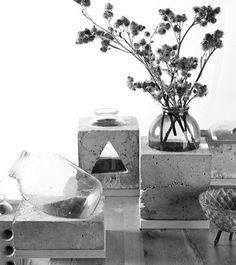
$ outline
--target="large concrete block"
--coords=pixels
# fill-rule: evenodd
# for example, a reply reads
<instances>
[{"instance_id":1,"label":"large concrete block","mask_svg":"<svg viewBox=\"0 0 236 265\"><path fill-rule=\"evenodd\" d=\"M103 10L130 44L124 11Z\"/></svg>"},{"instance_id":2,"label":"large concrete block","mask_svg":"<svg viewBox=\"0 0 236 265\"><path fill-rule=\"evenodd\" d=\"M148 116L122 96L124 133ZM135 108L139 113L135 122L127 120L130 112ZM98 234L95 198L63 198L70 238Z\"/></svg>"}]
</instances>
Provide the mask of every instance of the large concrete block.
<instances>
[{"instance_id":1,"label":"large concrete block","mask_svg":"<svg viewBox=\"0 0 236 265\"><path fill-rule=\"evenodd\" d=\"M91 218L87 219L65 218L50 216L34 208L31 204L24 202L20 207L16 215L14 226L14 240L16 251L22 258L28 253L32 258L36 252L36 257L49 257L51 253L51 257L63 257L62 251L66 253L64 257L67 257L69 252L65 252L66 250L75 252L74 257L80 257L80 251L91 251L91 255L96 257L96 253L100 253L98 257L101 257L101 253L104 252L104 217L103 200L102 200L95 211ZM95 255L92 254L94 250ZM51 252L46 252L48 250Z\"/></svg>"},{"instance_id":2,"label":"large concrete block","mask_svg":"<svg viewBox=\"0 0 236 265\"><path fill-rule=\"evenodd\" d=\"M126 124L121 126L105 127L91 125L92 118L79 118L78 145L79 166L89 173L91 173L100 180L103 185L104 190L121 189L138 189L139 185L139 131L137 119L133 117L122 117ZM116 172L94 173L93 170L97 161L99 160L101 154L108 142L113 146L124 166L125 170Z\"/></svg>"},{"instance_id":3,"label":"large concrete block","mask_svg":"<svg viewBox=\"0 0 236 265\"><path fill-rule=\"evenodd\" d=\"M150 148L146 137L143 136L141 146L141 188L140 205L141 218L145 219L162 220L201 220L205 218L198 201L198 195L209 187L211 176L211 155L209 152L207 144L202 142L199 149L187 152L166 152L160 151Z\"/></svg>"}]
</instances>

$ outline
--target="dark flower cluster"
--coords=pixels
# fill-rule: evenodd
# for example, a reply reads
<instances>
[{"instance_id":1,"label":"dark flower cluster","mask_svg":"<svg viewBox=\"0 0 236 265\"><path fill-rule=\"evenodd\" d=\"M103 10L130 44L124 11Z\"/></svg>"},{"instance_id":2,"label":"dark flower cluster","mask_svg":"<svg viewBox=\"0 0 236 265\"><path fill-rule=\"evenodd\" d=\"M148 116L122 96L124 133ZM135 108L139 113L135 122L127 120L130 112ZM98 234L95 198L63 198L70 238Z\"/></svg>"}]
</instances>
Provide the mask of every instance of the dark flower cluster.
<instances>
[{"instance_id":1,"label":"dark flower cluster","mask_svg":"<svg viewBox=\"0 0 236 265\"><path fill-rule=\"evenodd\" d=\"M181 98L191 89L191 85L193 84L186 82L182 82L184 83L177 83L175 88L177 93L179 97L180 98Z\"/></svg>"},{"instance_id":2,"label":"dark flower cluster","mask_svg":"<svg viewBox=\"0 0 236 265\"><path fill-rule=\"evenodd\" d=\"M155 82L146 80L147 81L141 82L134 82L134 78L130 76L128 76L127 81L127 85L130 89L135 91L137 89L142 89L146 91L147 92L154 92L156 87L156 86Z\"/></svg>"},{"instance_id":3,"label":"dark flower cluster","mask_svg":"<svg viewBox=\"0 0 236 265\"><path fill-rule=\"evenodd\" d=\"M167 8L168 9L161 9L159 10L159 14L161 15L164 22L163 24L163 22L159 24L159 27L157 32L161 35L164 35L171 27L171 23L173 26L173 30L178 33L182 32L181 31L181 23L184 23L187 19L187 18L185 14L179 15L175 15L173 11L171 9Z\"/></svg>"},{"instance_id":4,"label":"dark flower cluster","mask_svg":"<svg viewBox=\"0 0 236 265\"><path fill-rule=\"evenodd\" d=\"M132 35L135 36L136 36L145 29L145 26L144 26L133 21L130 23L130 30Z\"/></svg>"},{"instance_id":5,"label":"dark flower cluster","mask_svg":"<svg viewBox=\"0 0 236 265\"><path fill-rule=\"evenodd\" d=\"M77 37L76 44L86 44L93 41L97 37L101 39L101 46L100 50L103 52L107 52L109 46L111 41L114 39L113 35L107 32L101 31L103 30L98 30L96 26L92 26L94 27L91 29L86 28L85 30L81 31L79 31Z\"/></svg>"},{"instance_id":6,"label":"dark flower cluster","mask_svg":"<svg viewBox=\"0 0 236 265\"><path fill-rule=\"evenodd\" d=\"M142 38L137 44L136 42L133 44L134 48L134 52L144 58L145 61L154 61L156 59L155 55L152 50L152 48L149 42L144 38Z\"/></svg>"},{"instance_id":7,"label":"dark flower cluster","mask_svg":"<svg viewBox=\"0 0 236 265\"><path fill-rule=\"evenodd\" d=\"M106 3L105 9L103 15L104 18L110 20L113 16L114 15L112 11L113 11L113 4L112 6L109 2L107 5Z\"/></svg>"},{"instance_id":8,"label":"dark flower cluster","mask_svg":"<svg viewBox=\"0 0 236 265\"><path fill-rule=\"evenodd\" d=\"M206 85L203 85L199 83L195 83L193 88L193 92L197 97L201 97L206 96L208 92L207 87Z\"/></svg>"},{"instance_id":9,"label":"dark flower cluster","mask_svg":"<svg viewBox=\"0 0 236 265\"><path fill-rule=\"evenodd\" d=\"M74 1L82 6L87 7L89 7L91 4L90 0L74 0Z\"/></svg>"},{"instance_id":10,"label":"dark flower cluster","mask_svg":"<svg viewBox=\"0 0 236 265\"><path fill-rule=\"evenodd\" d=\"M94 36L93 31L87 28L85 30L81 31L78 32L77 37L76 44L85 44L91 42L95 39L95 34Z\"/></svg>"},{"instance_id":11,"label":"dark flower cluster","mask_svg":"<svg viewBox=\"0 0 236 265\"><path fill-rule=\"evenodd\" d=\"M223 36L223 31L219 30L217 30L212 34L206 34L202 43L202 48L205 52L206 51L213 49L220 48L223 46L223 43L221 39Z\"/></svg>"},{"instance_id":12,"label":"dark flower cluster","mask_svg":"<svg viewBox=\"0 0 236 265\"><path fill-rule=\"evenodd\" d=\"M194 57L182 57L177 59L171 63L176 69L188 72L188 71L195 70L197 68L198 64L198 58Z\"/></svg>"},{"instance_id":13,"label":"dark flower cluster","mask_svg":"<svg viewBox=\"0 0 236 265\"><path fill-rule=\"evenodd\" d=\"M123 25L124 26L128 27L130 24L130 22L128 18L124 16L123 16L115 22L114 27L117 28Z\"/></svg>"},{"instance_id":14,"label":"dark flower cluster","mask_svg":"<svg viewBox=\"0 0 236 265\"><path fill-rule=\"evenodd\" d=\"M157 52L159 56L159 60L164 62L168 62L175 56L177 48L177 45L170 46L166 44L165 43L162 47L162 48L157 49Z\"/></svg>"},{"instance_id":15,"label":"dark flower cluster","mask_svg":"<svg viewBox=\"0 0 236 265\"><path fill-rule=\"evenodd\" d=\"M168 21L170 19L172 21L174 20L175 16L174 12L169 8L165 8L167 9L159 9L159 14L163 17L161 18L165 21Z\"/></svg>"},{"instance_id":16,"label":"dark flower cluster","mask_svg":"<svg viewBox=\"0 0 236 265\"><path fill-rule=\"evenodd\" d=\"M203 6L201 7L194 7L193 9L196 15L195 21L201 25L202 26L206 26L208 23L212 23L213 24L217 22L216 15L220 13L221 10L220 7L214 8L214 9L210 6Z\"/></svg>"},{"instance_id":17,"label":"dark flower cluster","mask_svg":"<svg viewBox=\"0 0 236 265\"><path fill-rule=\"evenodd\" d=\"M171 26L169 22L165 23L161 23L160 22L159 27L157 31L160 35L164 35L166 32L167 31L171 28Z\"/></svg>"},{"instance_id":18,"label":"dark flower cluster","mask_svg":"<svg viewBox=\"0 0 236 265\"><path fill-rule=\"evenodd\" d=\"M151 94L153 98L159 102L163 99L164 95L163 91L160 90L157 86L155 82L148 80L147 80L143 82L135 82L133 77L129 76L128 76L127 80L127 84L128 88L134 91L138 90L136 89L141 89L144 91L142 92L147 92Z\"/></svg>"}]
</instances>

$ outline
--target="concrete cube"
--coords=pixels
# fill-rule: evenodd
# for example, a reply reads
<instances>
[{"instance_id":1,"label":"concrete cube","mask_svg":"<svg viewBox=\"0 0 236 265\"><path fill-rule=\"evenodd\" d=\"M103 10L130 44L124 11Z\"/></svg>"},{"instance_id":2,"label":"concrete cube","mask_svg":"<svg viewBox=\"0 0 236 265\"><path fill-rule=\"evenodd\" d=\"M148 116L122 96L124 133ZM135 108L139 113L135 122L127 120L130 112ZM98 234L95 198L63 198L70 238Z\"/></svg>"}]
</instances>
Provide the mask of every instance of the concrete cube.
<instances>
[{"instance_id":1,"label":"concrete cube","mask_svg":"<svg viewBox=\"0 0 236 265\"><path fill-rule=\"evenodd\" d=\"M79 166L89 173L93 173L93 169L107 143L110 142L119 156L119 158L123 163L126 170L118 172L94 173L93 175L99 179L103 186L104 190L138 189L139 185L139 131L137 119L133 117L122 117L126 124L121 126L108 127L104 127L91 125L92 118L79 118L78 145Z\"/></svg>"},{"instance_id":2,"label":"concrete cube","mask_svg":"<svg viewBox=\"0 0 236 265\"><path fill-rule=\"evenodd\" d=\"M211 156L207 144L202 142L197 150L185 152L166 152L160 151L150 148L146 137L143 136L141 146L141 185L140 206L141 218L149 220L203 220L205 217L200 207L198 200L198 195L209 187L211 178Z\"/></svg>"},{"instance_id":3,"label":"concrete cube","mask_svg":"<svg viewBox=\"0 0 236 265\"><path fill-rule=\"evenodd\" d=\"M212 178L219 179L236 179L236 140L231 139L230 141L227 136L226 134L225 139L222 135L220 139L221 140L213 140L209 133L207 135L206 132L205 131L206 136L206 140L209 146L209 151L211 152L212 156Z\"/></svg>"},{"instance_id":4,"label":"concrete cube","mask_svg":"<svg viewBox=\"0 0 236 265\"><path fill-rule=\"evenodd\" d=\"M36 258L41 257L60 257L80 257L80 252L84 255L89 255L96 257L96 253L98 254L98 258L105 255L104 211L103 206L103 199L97 207L93 215L88 219L64 218L51 216L40 211L27 202L23 202L16 215L14 226L14 240L16 251L19 256L24 257L28 255Z\"/></svg>"}]
</instances>

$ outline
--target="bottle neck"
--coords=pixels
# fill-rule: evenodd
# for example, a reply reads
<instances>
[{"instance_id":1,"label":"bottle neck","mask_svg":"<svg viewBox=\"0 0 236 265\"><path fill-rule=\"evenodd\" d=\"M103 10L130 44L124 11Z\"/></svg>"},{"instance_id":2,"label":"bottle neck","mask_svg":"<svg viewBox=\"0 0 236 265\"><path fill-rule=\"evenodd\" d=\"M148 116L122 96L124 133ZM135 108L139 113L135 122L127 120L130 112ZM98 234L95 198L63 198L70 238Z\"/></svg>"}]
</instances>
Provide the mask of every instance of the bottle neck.
<instances>
[{"instance_id":1,"label":"bottle neck","mask_svg":"<svg viewBox=\"0 0 236 265\"><path fill-rule=\"evenodd\" d=\"M30 155L31 154L26 151L22 151L19 158L18 159L12 167L9 172L9 177L11 177L17 179L19 178L20 174L21 171L24 166L27 159Z\"/></svg>"},{"instance_id":2,"label":"bottle neck","mask_svg":"<svg viewBox=\"0 0 236 265\"><path fill-rule=\"evenodd\" d=\"M164 113L168 114L169 113L183 114L183 113L187 114L189 109L189 106L185 107L164 107L162 108Z\"/></svg>"},{"instance_id":3,"label":"bottle neck","mask_svg":"<svg viewBox=\"0 0 236 265\"><path fill-rule=\"evenodd\" d=\"M125 125L125 123L120 116L119 118L118 115L118 110L114 108L101 108L103 109L99 109L95 110L95 118L93 119L91 124L97 126L105 127L109 127Z\"/></svg>"}]
</instances>

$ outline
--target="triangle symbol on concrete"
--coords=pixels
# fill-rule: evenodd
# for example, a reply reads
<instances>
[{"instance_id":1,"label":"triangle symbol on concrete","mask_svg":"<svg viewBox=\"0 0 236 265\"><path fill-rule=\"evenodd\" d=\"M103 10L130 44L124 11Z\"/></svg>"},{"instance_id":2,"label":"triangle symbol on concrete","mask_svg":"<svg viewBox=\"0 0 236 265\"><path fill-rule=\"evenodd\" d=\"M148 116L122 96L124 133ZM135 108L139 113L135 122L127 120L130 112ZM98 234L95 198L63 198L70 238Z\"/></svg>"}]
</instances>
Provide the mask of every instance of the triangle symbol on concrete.
<instances>
[{"instance_id":1,"label":"triangle symbol on concrete","mask_svg":"<svg viewBox=\"0 0 236 265\"><path fill-rule=\"evenodd\" d=\"M127 170L119 156L117 152L114 148L112 144L108 141L103 150L99 158L96 162L92 170L92 174L105 173L123 172L127 171Z\"/></svg>"}]
</instances>

